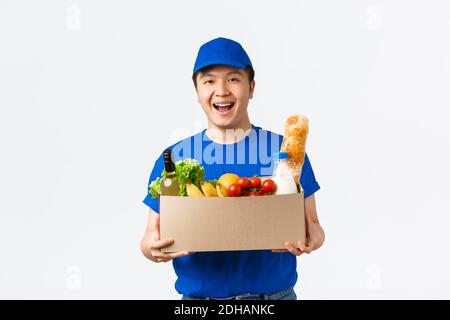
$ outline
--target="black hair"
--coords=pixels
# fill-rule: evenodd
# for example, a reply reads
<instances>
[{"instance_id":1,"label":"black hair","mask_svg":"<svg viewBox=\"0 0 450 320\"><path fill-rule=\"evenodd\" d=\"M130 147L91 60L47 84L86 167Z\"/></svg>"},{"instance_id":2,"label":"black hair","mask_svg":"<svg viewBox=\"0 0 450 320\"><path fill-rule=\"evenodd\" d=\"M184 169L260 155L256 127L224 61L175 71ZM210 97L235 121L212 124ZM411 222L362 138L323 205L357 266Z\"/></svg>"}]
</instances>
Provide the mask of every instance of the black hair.
<instances>
[{"instance_id":1,"label":"black hair","mask_svg":"<svg viewBox=\"0 0 450 320\"><path fill-rule=\"evenodd\" d=\"M212 65L208 66L199 70L192 75L192 79L195 87L197 90L197 75L201 72L205 72L215 66L216 65ZM252 66L248 66L243 69L243 70L247 72L248 76L249 84L254 80L255 72Z\"/></svg>"}]
</instances>

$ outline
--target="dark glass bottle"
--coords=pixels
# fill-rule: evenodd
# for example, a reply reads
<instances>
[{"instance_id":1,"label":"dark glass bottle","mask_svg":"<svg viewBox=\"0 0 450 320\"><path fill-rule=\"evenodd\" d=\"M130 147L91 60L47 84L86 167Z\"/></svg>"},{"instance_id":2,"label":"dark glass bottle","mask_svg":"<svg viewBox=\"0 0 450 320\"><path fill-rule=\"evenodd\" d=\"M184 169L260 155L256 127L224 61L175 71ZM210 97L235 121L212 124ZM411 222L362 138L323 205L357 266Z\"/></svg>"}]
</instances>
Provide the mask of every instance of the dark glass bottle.
<instances>
[{"instance_id":1,"label":"dark glass bottle","mask_svg":"<svg viewBox=\"0 0 450 320\"><path fill-rule=\"evenodd\" d=\"M167 174L166 178L163 178L161 182L161 195L179 196L179 186L178 181L176 175L176 168L174 163L172 159L172 151L168 149L163 152L164 164L165 170Z\"/></svg>"}]
</instances>

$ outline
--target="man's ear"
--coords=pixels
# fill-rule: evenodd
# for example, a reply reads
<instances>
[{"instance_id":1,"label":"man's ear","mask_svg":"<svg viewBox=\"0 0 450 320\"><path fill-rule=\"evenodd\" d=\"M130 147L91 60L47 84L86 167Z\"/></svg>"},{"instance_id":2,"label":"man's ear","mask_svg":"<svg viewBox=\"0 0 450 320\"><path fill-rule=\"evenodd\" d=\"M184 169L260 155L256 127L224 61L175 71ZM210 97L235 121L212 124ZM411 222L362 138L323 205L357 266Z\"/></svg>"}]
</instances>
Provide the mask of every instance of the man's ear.
<instances>
[{"instance_id":1,"label":"man's ear","mask_svg":"<svg viewBox=\"0 0 450 320\"><path fill-rule=\"evenodd\" d=\"M252 99L253 97L255 86L255 80L252 80L250 84L249 99Z\"/></svg>"}]
</instances>

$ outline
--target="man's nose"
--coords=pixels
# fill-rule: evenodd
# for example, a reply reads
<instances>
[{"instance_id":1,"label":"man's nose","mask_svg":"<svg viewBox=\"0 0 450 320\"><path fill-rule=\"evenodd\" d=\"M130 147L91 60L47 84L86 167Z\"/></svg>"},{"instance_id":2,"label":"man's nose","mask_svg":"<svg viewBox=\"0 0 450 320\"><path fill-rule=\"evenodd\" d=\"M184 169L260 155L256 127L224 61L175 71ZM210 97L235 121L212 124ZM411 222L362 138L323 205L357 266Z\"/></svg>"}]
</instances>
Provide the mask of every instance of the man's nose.
<instances>
[{"instance_id":1,"label":"man's nose","mask_svg":"<svg viewBox=\"0 0 450 320\"><path fill-rule=\"evenodd\" d=\"M224 81L219 81L218 80L217 85L215 92L217 96L226 96L230 94L229 89L228 91L227 83Z\"/></svg>"}]
</instances>

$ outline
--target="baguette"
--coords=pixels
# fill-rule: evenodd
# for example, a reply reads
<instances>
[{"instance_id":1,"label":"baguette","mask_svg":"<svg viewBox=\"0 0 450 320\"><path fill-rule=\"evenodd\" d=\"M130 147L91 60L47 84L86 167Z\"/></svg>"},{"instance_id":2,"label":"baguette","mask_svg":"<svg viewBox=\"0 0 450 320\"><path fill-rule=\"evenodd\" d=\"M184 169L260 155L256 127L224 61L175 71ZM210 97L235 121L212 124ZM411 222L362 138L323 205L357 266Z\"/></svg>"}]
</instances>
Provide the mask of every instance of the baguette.
<instances>
[{"instance_id":1,"label":"baguette","mask_svg":"<svg viewBox=\"0 0 450 320\"><path fill-rule=\"evenodd\" d=\"M295 180L298 184L301 175L302 167L304 163L306 142L309 130L309 122L307 117L300 115L292 115L287 118L285 125L285 131L282 143L281 150L283 152L288 152L288 164L291 170Z\"/></svg>"}]
</instances>

